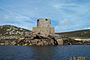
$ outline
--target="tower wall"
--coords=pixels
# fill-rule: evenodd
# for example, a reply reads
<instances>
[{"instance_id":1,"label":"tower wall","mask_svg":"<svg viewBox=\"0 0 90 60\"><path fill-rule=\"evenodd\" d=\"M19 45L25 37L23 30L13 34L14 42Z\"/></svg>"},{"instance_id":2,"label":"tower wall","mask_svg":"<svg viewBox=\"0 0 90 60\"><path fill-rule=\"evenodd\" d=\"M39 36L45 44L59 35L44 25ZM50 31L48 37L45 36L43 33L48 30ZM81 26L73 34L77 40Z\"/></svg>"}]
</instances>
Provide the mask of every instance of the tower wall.
<instances>
[{"instance_id":1,"label":"tower wall","mask_svg":"<svg viewBox=\"0 0 90 60\"><path fill-rule=\"evenodd\" d=\"M41 18L37 20L37 27L50 27L51 23L52 22L48 19L45 19Z\"/></svg>"},{"instance_id":2,"label":"tower wall","mask_svg":"<svg viewBox=\"0 0 90 60\"><path fill-rule=\"evenodd\" d=\"M55 28L51 27L51 23L50 19L45 19L41 18L37 20L37 27L33 27L33 30L32 30L34 33L39 34L43 36L46 36L54 34L54 29Z\"/></svg>"}]
</instances>

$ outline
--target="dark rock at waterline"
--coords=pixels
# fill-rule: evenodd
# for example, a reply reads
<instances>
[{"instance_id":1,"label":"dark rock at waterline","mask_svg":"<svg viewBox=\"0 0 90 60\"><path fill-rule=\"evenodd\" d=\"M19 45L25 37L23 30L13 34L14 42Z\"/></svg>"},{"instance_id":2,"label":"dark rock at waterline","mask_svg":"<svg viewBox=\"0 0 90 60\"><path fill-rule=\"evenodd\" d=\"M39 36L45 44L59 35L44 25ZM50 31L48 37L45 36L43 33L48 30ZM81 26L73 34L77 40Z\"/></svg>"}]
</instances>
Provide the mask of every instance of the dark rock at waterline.
<instances>
[{"instance_id":1,"label":"dark rock at waterline","mask_svg":"<svg viewBox=\"0 0 90 60\"><path fill-rule=\"evenodd\" d=\"M37 34L34 35L33 33L32 38L31 40L30 38L30 43L33 45L37 45L41 46L48 45L56 45L55 42L56 41L54 37L53 38L50 36L47 37L41 36Z\"/></svg>"}]
</instances>

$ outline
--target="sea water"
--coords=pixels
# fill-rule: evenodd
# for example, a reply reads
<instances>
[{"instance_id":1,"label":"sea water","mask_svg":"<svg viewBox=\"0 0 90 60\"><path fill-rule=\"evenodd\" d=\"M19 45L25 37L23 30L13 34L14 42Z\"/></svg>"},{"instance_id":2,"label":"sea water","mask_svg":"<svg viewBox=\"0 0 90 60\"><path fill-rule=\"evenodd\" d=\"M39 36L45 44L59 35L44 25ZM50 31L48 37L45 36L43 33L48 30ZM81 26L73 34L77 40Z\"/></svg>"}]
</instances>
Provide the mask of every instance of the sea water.
<instances>
[{"instance_id":1,"label":"sea water","mask_svg":"<svg viewBox=\"0 0 90 60\"><path fill-rule=\"evenodd\" d=\"M73 56L78 57L80 56L85 57L86 60L90 60L90 45L68 45L64 46L0 46L0 60L70 60L70 57L75 57Z\"/></svg>"}]
</instances>

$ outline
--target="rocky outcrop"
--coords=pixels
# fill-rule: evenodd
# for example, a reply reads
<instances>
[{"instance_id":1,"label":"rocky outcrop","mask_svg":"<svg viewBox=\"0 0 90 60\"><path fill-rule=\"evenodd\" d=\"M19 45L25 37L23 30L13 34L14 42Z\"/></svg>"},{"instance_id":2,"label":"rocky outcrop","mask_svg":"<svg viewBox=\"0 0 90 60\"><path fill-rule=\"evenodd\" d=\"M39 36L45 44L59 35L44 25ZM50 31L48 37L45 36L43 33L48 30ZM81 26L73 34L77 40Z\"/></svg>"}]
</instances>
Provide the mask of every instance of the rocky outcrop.
<instances>
[{"instance_id":1,"label":"rocky outcrop","mask_svg":"<svg viewBox=\"0 0 90 60\"><path fill-rule=\"evenodd\" d=\"M41 34L36 34L31 31L21 28L16 27L11 25L3 25L5 26L0 26L0 45L16 45L20 46L18 45L24 46L28 46L35 45L39 46L54 45L69 45L73 44L71 45L80 44L90 44L90 40L89 42L87 41L83 41L85 42L81 41L76 41L76 40L71 38L70 36L70 38L59 34L50 35L46 37L44 36L39 35Z\"/></svg>"},{"instance_id":2,"label":"rocky outcrop","mask_svg":"<svg viewBox=\"0 0 90 60\"><path fill-rule=\"evenodd\" d=\"M55 38L52 38L48 36L49 37L44 37L36 34L32 34L31 37L26 38L17 40L16 45L28 45L26 46L33 45L41 46L50 45L56 45L56 40L53 39Z\"/></svg>"},{"instance_id":3,"label":"rocky outcrop","mask_svg":"<svg viewBox=\"0 0 90 60\"><path fill-rule=\"evenodd\" d=\"M0 36L22 36L29 35L31 31L26 29L17 27L12 25L3 25L1 26L0 27Z\"/></svg>"},{"instance_id":4,"label":"rocky outcrop","mask_svg":"<svg viewBox=\"0 0 90 60\"><path fill-rule=\"evenodd\" d=\"M28 30L22 29L24 28L19 28L14 26L6 25L2 26L0 28L0 33L1 33L0 36L0 45L16 45L27 46L36 45L40 46L51 45L57 45L57 42L53 36L51 36L45 37L38 34L34 34L34 33ZM1 31L2 31L3 32L1 32Z\"/></svg>"}]
</instances>

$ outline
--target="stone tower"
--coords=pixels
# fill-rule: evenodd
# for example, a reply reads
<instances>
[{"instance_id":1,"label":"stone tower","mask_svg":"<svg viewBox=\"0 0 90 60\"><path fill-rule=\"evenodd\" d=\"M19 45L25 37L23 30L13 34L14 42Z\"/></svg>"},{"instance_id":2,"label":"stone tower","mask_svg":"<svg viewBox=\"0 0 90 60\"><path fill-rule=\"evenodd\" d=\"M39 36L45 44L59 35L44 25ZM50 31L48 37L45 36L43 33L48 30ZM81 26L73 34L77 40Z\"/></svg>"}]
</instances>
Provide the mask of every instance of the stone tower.
<instances>
[{"instance_id":1,"label":"stone tower","mask_svg":"<svg viewBox=\"0 0 90 60\"><path fill-rule=\"evenodd\" d=\"M40 34L42 36L46 36L54 34L54 29L55 28L51 27L51 23L50 19L42 18L41 18L37 20L37 27L33 27L33 30L32 31L37 34Z\"/></svg>"}]
</instances>

